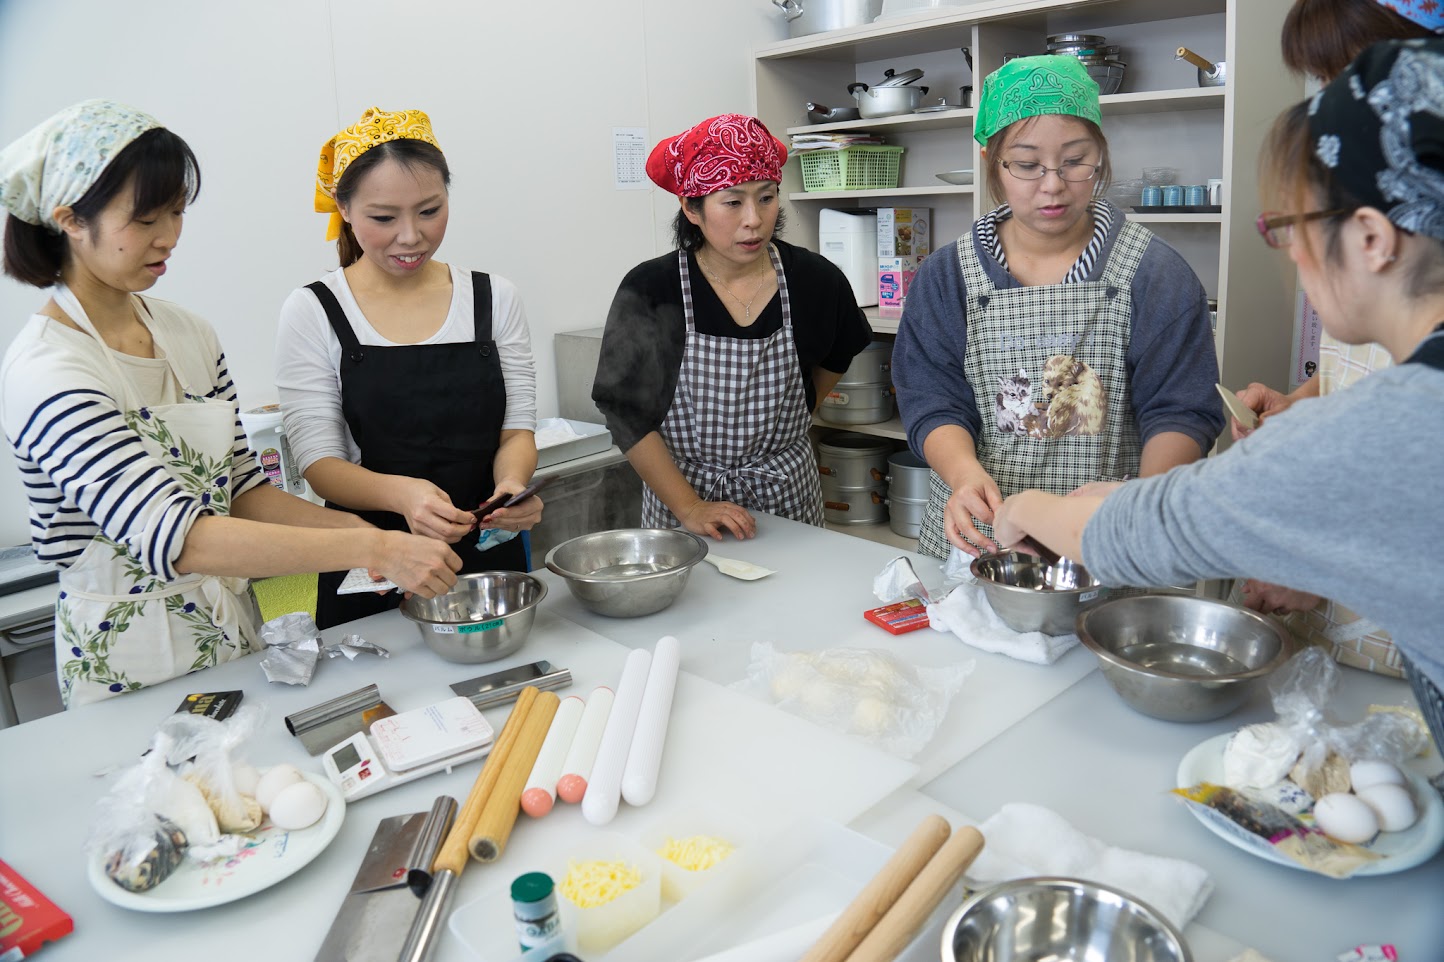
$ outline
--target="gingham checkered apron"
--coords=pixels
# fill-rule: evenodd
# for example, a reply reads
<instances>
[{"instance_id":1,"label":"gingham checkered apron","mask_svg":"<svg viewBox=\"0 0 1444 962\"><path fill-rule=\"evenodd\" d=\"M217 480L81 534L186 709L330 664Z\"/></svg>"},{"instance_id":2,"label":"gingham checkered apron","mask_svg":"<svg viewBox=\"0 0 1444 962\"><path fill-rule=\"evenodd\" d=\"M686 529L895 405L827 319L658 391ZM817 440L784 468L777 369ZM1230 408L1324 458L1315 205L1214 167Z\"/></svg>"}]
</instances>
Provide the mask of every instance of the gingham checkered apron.
<instances>
[{"instance_id":1,"label":"gingham checkered apron","mask_svg":"<svg viewBox=\"0 0 1444 962\"><path fill-rule=\"evenodd\" d=\"M777 333L762 339L734 338L701 334L696 330L687 254L678 252L686 327L685 348L673 400L659 431L681 473L705 501L730 501L744 507L819 526L823 523L819 470L808 436L811 420L793 339L788 288L777 250L769 245L770 260L776 275L782 312L782 327ZM643 525L650 527L675 527L679 522L648 486L643 491Z\"/></svg>"},{"instance_id":2,"label":"gingham checkered apron","mask_svg":"<svg viewBox=\"0 0 1444 962\"><path fill-rule=\"evenodd\" d=\"M983 426L978 445L978 458L1005 496L1033 487L1063 495L1086 482L1118 479L1139 473L1141 445L1132 408L1127 364L1132 318L1131 283L1151 234L1136 224L1124 223L1099 281L998 289L985 272L969 235L957 244L960 266L967 288L966 319L968 332L964 372L974 391ZM1100 378L1105 399L1102 429L1096 434L1037 437L1000 430L994 402L1000 382L1027 373L1038 412L1046 410L1045 363L1058 355L1086 363ZM919 552L945 558L950 546L942 530L943 511L952 491L935 472L929 477L929 498L920 529ZM974 520L980 531L991 538L991 527Z\"/></svg>"}]
</instances>

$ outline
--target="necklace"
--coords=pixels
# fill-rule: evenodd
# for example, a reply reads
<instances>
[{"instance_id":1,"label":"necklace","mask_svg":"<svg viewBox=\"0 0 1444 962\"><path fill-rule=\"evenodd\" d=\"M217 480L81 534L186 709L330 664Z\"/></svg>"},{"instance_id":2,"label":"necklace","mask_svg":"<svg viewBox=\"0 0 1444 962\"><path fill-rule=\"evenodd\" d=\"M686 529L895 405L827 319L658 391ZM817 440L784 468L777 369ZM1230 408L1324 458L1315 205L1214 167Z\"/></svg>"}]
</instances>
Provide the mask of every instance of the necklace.
<instances>
[{"instance_id":1,"label":"necklace","mask_svg":"<svg viewBox=\"0 0 1444 962\"><path fill-rule=\"evenodd\" d=\"M749 323L752 319L752 306L758 295L766 285L766 274L761 278L751 297L745 302L726 285L715 272L710 269L703 261L699 253L696 257L698 263L707 275L729 295L744 309L745 319Z\"/></svg>"}]
</instances>

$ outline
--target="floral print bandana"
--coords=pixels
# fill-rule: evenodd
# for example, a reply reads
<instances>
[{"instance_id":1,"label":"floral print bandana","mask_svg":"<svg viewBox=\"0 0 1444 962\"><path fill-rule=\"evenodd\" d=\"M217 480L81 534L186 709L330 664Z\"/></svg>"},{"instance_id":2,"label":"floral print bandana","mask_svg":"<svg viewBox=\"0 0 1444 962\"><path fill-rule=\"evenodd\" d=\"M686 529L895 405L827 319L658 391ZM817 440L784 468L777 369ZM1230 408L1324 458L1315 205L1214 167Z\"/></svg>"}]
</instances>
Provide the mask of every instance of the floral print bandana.
<instances>
[{"instance_id":1,"label":"floral print bandana","mask_svg":"<svg viewBox=\"0 0 1444 962\"><path fill-rule=\"evenodd\" d=\"M993 135L1014 123L1030 117L1049 115L1077 116L1101 126L1098 84L1089 76L1087 69L1076 56L1042 55L1012 59L984 79L975 118L975 139L984 146Z\"/></svg>"},{"instance_id":2,"label":"floral print bandana","mask_svg":"<svg viewBox=\"0 0 1444 962\"><path fill-rule=\"evenodd\" d=\"M1425 28L1437 32L1444 31L1444 3L1439 0L1376 0L1379 4Z\"/></svg>"},{"instance_id":3,"label":"floral print bandana","mask_svg":"<svg viewBox=\"0 0 1444 962\"><path fill-rule=\"evenodd\" d=\"M376 106L367 109L357 123L340 131L323 145L318 163L315 193L315 211L330 214L326 238L330 242L340 236L343 221L334 198L336 186L350 163L370 149L383 143L404 139L420 140L440 149L427 114L419 110L385 111Z\"/></svg>"},{"instance_id":4,"label":"floral print bandana","mask_svg":"<svg viewBox=\"0 0 1444 962\"><path fill-rule=\"evenodd\" d=\"M1317 158L1344 189L1365 205L1384 211L1392 223L1408 231L1444 240L1444 40L1387 41L1370 47L1309 102L1310 137Z\"/></svg>"},{"instance_id":5,"label":"floral print bandana","mask_svg":"<svg viewBox=\"0 0 1444 962\"><path fill-rule=\"evenodd\" d=\"M756 118L738 114L724 114L709 119L684 132L658 143L647 159L646 171L652 181L669 192L682 197L700 197L743 183L766 180L780 182L782 165L787 157L787 148Z\"/></svg>"},{"instance_id":6,"label":"floral print bandana","mask_svg":"<svg viewBox=\"0 0 1444 962\"><path fill-rule=\"evenodd\" d=\"M98 179L111 160L140 135L162 125L150 115L123 104L105 100L90 100L69 107L47 119L0 152L0 206L21 220L60 233L60 227L52 216L55 208L70 206L81 199Z\"/></svg>"}]
</instances>

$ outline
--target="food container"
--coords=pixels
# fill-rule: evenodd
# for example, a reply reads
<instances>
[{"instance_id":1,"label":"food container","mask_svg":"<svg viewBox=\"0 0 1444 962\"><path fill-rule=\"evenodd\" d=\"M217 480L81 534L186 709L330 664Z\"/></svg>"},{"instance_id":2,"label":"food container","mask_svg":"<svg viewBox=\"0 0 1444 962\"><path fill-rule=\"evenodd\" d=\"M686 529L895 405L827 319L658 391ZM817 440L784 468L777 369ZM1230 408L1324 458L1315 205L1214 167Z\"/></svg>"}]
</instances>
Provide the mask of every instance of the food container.
<instances>
[{"instance_id":1,"label":"food container","mask_svg":"<svg viewBox=\"0 0 1444 962\"><path fill-rule=\"evenodd\" d=\"M1017 962L1046 959L1052 962L1091 962L1102 959L1136 962L1192 962L1193 956L1176 927L1146 903L1125 892L1099 883L1059 877L1034 877L1005 882L969 896L951 916L943 929L941 951L942 962Z\"/></svg>"},{"instance_id":2,"label":"food container","mask_svg":"<svg viewBox=\"0 0 1444 962\"><path fill-rule=\"evenodd\" d=\"M489 571L458 576L457 584L444 595L429 600L413 594L400 605L401 615L415 623L425 644L446 661L470 664L488 662L510 655L522 647L531 629L537 608L547 594L547 584L530 574L509 571Z\"/></svg>"},{"instance_id":3,"label":"food container","mask_svg":"<svg viewBox=\"0 0 1444 962\"><path fill-rule=\"evenodd\" d=\"M558 884L558 898L563 930L572 934L583 958L597 957L607 952L656 918L661 910L662 871L658 857L634 840L612 832L602 832L588 838L569 853L562 863L553 867L550 873ZM601 905L583 908L572 902L562 891L569 862L583 863L588 861L624 862L640 869L641 880L638 886Z\"/></svg>"},{"instance_id":4,"label":"food container","mask_svg":"<svg viewBox=\"0 0 1444 962\"><path fill-rule=\"evenodd\" d=\"M1207 721L1225 716L1242 705L1253 689L1292 655L1296 646L1290 634L1277 622L1239 606L1200 597L1155 594L1113 599L1079 614L1075 626L1081 641L1099 658L1102 674L1130 707L1152 717L1178 722Z\"/></svg>"},{"instance_id":5,"label":"food container","mask_svg":"<svg viewBox=\"0 0 1444 962\"><path fill-rule=\"evenodd\" d=\"M832 423L853 425L878 423L890 419L896 413L891 384L864 384L845 385L840 383L822 399L819 414L823 419Z\"/></svg>"},{"instance_id":6,"label":"food container","mask_svg":"<svg viewBox=\"0 0 1444 962\"><path fill-rule=\"evenodd\" d=\"M748 823L728 812L705 807L688 806L684 811L674 811L642 834L641 843L658 858L662 876L662 899L668 902L679 902L721 878L731 875L737 867L756 855L752 850L757 831ZM665 857L663 852L669 839L684 840L695 836L705 836L717 839L731 846L731 853L711 867L699 870L686 869Z\"/></svg>"},{"instance_id":7,"label":"food container","mask_svg":"<svg viewBox=\"0 0 1444 962\"><path fill-rule=\"evenodd\" d=\"M888 520L888 510L885 484L872 486L847 488L839 487L829 488L824 478L823 491L825 520L836 524L847 525L880 524Z\"/></svg>"},{"instance_id":8,"label":"food container","mask_svg":"<svg viewBox=\"0 0 1444 962\"><path fill-rule=\"evenodd\" d=\"M1072 634L1078 613L1106 596L1108 589L1100 585L1082 565L1064 557L1052 566L1033 555L1015 551L983 555L971 562L970 572L980 585L993 610L1008 627L1020 632L1040 631L1049 635Z\"/></svg>"},{"instance_id":9,"label":"food container","mask_svg":"<svg viewBox=\"0 0 1444 962\"><path fill-rule=\"evenodd\" d=\"M684 530L635 528L598 532L577 537L557 545L546 555L545 566L563 579L574 597L589 610L612 617L638 617L670 607L685 587L691 571L707 554L707 545L700 538Z\"/></svg>"},{"instance_id":10,"label":"food container","mask_svg":"<svg viewBox=\"0 0 1444 962\"><path fill-rule=\"evenodd\" d=\"M894 344L888 340L874 340L853 358L847 369L837 383L841 385L872 384L890 384L890 363Z\"/></svg>"},{"instance_id":11,"label":"food container","mask_svg":"<svg viewBox=\"0 0 1444 962\"><path fill-rule=\"evenodd\" d=\"M829 437L818 445L818 462L825 497L829 489L838 490L845 488L871 488L886 484L888 460L892 445L888 440L855 433L838 433Z\"/></svg>"}]
</instances>

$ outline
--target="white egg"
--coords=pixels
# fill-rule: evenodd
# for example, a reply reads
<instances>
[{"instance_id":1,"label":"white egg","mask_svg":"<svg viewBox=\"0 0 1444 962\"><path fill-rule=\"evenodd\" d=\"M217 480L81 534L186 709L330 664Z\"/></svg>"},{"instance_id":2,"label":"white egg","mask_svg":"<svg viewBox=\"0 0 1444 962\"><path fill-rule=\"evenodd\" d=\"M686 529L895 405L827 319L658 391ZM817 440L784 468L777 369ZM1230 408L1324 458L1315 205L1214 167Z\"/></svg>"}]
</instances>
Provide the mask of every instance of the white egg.
<instances>
[{"instance_id":1,"label":"white egg","mask_svg":"<svg viewBox=\"0 0 1444 962\"><path fill-rule=\"evenodd\" d=\"M1359 792L1358 797L1366 803L1374 812L1383 831L1394 832L1405 830L1414 824L1418 817L1418 812L1411 794L1404 785L1385 783L1373 785Z\"/></svg>"},{"instance_id":2,"label":"white egg","mask_svg":"<svg viewBox=\"0 0 1444 962\"><path fill-rule=\"evenodd\" d=\"M1316 826L1329 836L1341 842L1364 843L1374 837L1379 829L1379 821L1372 808L1357 796L1346 793L1331 793L1321 797L1316 801L1313 812Z\"/></svg>"},{"instance_id":3,"label":"white egg","mask_svg":"<svg viewBox=\"0 0 1444 962\"><path fill-rule=\"evenodd\" d=\"M269 816L274 827L289 831L303 829L317 822L327 810L328 800L325 792L313 783L303 780L283 788L272 800Z\"/></svg>"},{"instance_id":4,"label":"white egg","mask_svg":"<svg viewBox=\"0 0 1444 962\"><path fill-rule=\"evenodd\" d=\"M245 795L255 796L260 777L260 773L256 767L244 762L232 763L232 770L233 780L236 790Z\"/></svg>"},{"instance_id":5,"label":"white egg","mask_svg":"<svg viewBox=\"0 0 1444 962\"><path fill-rule=\"evenodd\" d=\"M1349 771L1352 790L1357 794L1375 785L1383 784L1406 785L1406 780L1402 772L1394 765L1386 761L1375 759L1367 759L1353 763Z\"/></svg>"},{"instance_id":6,"label":"white egg","mask_svg":"<svg viewBox=\"0 0 1444 962\"><path fill-rule=\"evenodd\" d=\"M273 801L282 790L304 780L302 773L293 765L283 763L272 767L262 774L256 787L255 797L264 812L269 813Z\"/></svg>"}]
</instances>

